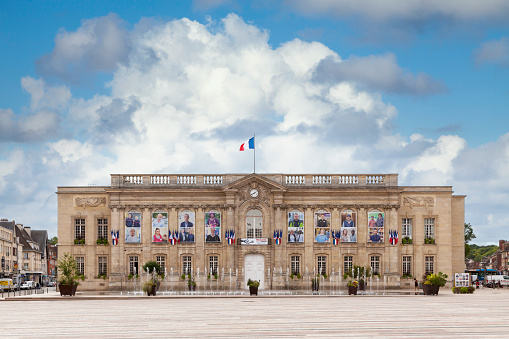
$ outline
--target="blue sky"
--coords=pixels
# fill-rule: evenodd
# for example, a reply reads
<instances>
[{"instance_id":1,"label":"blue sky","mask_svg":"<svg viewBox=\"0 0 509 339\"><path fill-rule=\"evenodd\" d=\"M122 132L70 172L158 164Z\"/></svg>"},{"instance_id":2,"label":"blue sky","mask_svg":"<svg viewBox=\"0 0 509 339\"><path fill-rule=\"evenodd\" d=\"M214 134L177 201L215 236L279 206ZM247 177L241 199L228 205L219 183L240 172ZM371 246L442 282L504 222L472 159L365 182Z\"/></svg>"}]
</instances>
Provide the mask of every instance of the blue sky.
<instances>
[{"instance_id":1,"label":"blue sky","mask_svg":"<svg viewBox=\"0 0 509 339\"><path fill-rule=\"evenodd\" d=\"M195 173L250 172L241 155L228 152L254 132L258 137L259 171L294 173L400 173L400 185L452 185L456 193L467 195L466 221L473 223L478 243L490 243L506 237L509 164L509 26L509 4L503 0L475 1L394 1L384 5L374 0L317 0L273 1L197 0L193 1L90 1L85 3L62 1L11 1L0 4L0 77L0 193L2 217L56 233L56 186L96 184L108 184L109 173ZM319 152L325 154L318 161L305 161ZM41 225L41 213L47 224Z\"/></svg>"}]
</instances>

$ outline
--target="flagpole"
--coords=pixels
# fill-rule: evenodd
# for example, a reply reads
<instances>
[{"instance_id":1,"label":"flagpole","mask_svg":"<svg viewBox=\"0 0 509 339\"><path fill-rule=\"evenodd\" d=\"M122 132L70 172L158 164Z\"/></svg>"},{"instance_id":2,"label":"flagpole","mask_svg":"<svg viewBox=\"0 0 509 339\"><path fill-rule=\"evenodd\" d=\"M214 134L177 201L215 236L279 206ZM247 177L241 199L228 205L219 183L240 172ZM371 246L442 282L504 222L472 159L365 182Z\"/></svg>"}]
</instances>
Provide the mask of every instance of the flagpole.
<instances>
[{"instance_id":1,"label":"flagpole","mask_svg":"<svg viewBox=\"0 0 509 339\"><path fill-rule=\"evenodd\" d=\"M256 173L255 166L255 158L256 150L256 146L255 133L253 137L254 139L254 154L253 152L254 156L254 163L253 161L254 165L254 172L252 173Z\"/></svg>"}]
</instances>

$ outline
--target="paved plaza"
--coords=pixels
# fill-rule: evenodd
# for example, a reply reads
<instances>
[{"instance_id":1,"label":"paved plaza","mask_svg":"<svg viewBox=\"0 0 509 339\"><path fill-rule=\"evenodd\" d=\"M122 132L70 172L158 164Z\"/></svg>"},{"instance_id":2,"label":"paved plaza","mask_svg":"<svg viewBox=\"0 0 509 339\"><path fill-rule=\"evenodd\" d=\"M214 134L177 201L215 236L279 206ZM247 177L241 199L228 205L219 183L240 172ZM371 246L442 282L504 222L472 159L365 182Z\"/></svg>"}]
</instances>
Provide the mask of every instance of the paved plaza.
<instances>
[{"instance_id":1,"label":"paved plaza","mask_svg":"<svg viewBox=\"0 0 509 339\"><path fill-rule=\"evenodd\" d=\"M479 290L473 295L454 295L447 289L443 289L438 296L408 295L364 296L339 296L221 297L159 297L91 296L59 297L55 292L37 296L0 299L0 307L2 311L1 338L80 338L84 337L129 338L180 337L184 338L265 337L393 337L446 337L450 338L509 337L509 289Z\"/></svg>"}]
</instances>

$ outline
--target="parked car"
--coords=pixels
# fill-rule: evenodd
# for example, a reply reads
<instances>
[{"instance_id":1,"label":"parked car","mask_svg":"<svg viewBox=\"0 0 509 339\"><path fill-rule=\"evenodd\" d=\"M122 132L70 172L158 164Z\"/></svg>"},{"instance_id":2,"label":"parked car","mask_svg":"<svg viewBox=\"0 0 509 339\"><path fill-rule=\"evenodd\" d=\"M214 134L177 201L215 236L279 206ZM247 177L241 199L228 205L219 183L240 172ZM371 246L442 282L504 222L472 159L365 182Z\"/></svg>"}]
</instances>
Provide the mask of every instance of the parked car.
<instances>
[{"instance_id":1,"label":"parked car","mask_svg":"<svg viewBox=\"0 0 509 339\"><path fill-rule=\"evenodd\" d=\"M21 285L21 289L25 290L29 289L33 289L36 288L36 283L33 281L26 281Z\"/></svg>"},{"instance_id":2,"label":"parked car","mask_svg":"<svg viewBox=\"0 0 509 339\"><path fill-rule=\"evenodd\" d=\"M55 287L56 285L56 283L54 282L48 282L46 286L49 287Z\"/></svg>"}]
</instances>

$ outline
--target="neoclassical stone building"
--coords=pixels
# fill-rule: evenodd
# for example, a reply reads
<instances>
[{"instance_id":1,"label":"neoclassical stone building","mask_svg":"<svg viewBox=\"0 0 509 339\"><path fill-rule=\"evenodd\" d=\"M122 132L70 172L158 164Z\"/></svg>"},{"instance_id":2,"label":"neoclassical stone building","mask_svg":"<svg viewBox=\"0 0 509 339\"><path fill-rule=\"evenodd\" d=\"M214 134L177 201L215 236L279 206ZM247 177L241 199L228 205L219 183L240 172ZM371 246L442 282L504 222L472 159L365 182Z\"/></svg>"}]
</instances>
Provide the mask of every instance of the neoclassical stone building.
<instances>
[{"instance_id":1,"label":"neoclassical stone building","mask_svg":"<svg viewBox=\"0 0 509 339\"><path fill-rule=\"evenodd\" d=\"M398 186L398 174L366 175L295 175L273 174L175 175L131 175L113 174L110 187L58 187L58 221L59 257L69 251L77 259L79 269L85 277L80 288L85 290L120 289L130 275L137 275L145 262L154 260L176 277L184 273L197 272L217 273L221 280L225 271L237 276L238 288L244 288L247 278L261 280L261 288L306 288L306 279L288 279L288 272L308 277L320 273L331 275L347 272L355 265L370 267L393 287L407 287L412 281L407 276L420 277L427 272L443 272L452 277L454 272L464 272L464 196L454 195L450 186L424 186L418 187Z\"/></svg>"}]
</instances>

